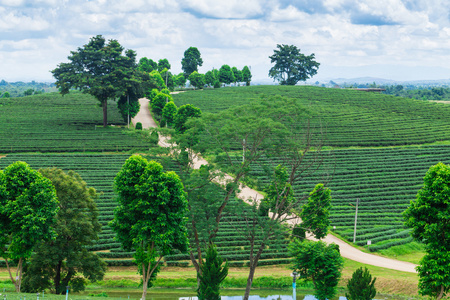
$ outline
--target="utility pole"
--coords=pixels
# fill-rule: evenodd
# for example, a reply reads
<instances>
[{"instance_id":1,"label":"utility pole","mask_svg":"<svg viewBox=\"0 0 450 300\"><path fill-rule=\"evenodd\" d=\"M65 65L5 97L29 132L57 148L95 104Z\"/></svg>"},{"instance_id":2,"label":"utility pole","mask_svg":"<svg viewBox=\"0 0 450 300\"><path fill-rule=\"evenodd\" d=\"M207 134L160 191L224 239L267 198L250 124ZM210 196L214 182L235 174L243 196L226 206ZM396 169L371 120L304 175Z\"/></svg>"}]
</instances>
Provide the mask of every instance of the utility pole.
<instances>
[{"instance_id":1,"label":"utility pole","mask_svg":"<svg viewBox=\"0 0 450 300\"><path fill-rule=\"evenodd\" d=\"M357 223L357 219L358 207L360 200L358 197L356 200L356 204L355 217L354 230L353 243L355 243L356 239L356 233Z\"/></svg>"}]
</instances>

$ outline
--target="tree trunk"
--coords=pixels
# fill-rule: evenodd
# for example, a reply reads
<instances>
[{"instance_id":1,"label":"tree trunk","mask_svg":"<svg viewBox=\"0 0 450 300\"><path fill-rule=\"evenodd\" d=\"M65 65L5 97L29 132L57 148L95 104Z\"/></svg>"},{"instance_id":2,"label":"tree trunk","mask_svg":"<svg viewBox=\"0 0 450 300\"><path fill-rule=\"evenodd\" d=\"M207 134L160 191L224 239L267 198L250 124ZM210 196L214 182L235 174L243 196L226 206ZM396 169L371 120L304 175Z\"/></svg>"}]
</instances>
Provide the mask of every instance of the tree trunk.
<instances>
[{"instance_id":1,"label":"tree trunk","mask_svg":"<svg viewBox=\"0 0 450 300\"><path fill-rule=\"evenodd\" d=\"M258 252L255 257L252 257L253 249L253 245L251 245L252 249L251 250L251 254L249 263L250 265L249 276L248 274L247 284L244 297L243 296L243 300L248 300L254 276L255 271L258 264L259 259L264 249L266 243L262 243L258 250Z\"/></svg>"},{"instance_id":2,"label":"tree trunk","mask_svg":"<svg viewBox=\"0 0 450 300\"><path fill-rule=\"evenodd\" d=\"M57 294L61 294L61 273L62 261L59 261L56 270L56 272L54 280L55 293Z\"/></svg>"},{"instance_id":3,"label":"tree trunk","mask_svg":"<svg viewBox=\"0 0 450 300\"><path fill-rule=\"evenodd\" d=\"M160 262L162 258L162 256L160 256L154 267L151 270L151 261L149 261L147 268L144 263L142 266L143 270L143 291L141 300L145 300L148 288L148 284L149 280L150 279L152 274L157 267Z\"/></svg>"},{"instance_id":4,"label":"tree trunk","mask_svg":"<svg viewBox=\"0 0 450 300\"><path fill-rule=\"evenodd\" d=\"M441 285L441 289L439 294L436 299L437 300L439 300L443 297L444 293L444 285Z\"/></svg>"},{"instance_id":5,"label":"tree trunk","mask_svg":"<svg viewBox=\"0 0 450 300\"><path fill-rule=\"evenodd\" d=\"M107 99L105 99L102 101L103 115L103 127L107 127Z\"/></svg>"}]
</instances>

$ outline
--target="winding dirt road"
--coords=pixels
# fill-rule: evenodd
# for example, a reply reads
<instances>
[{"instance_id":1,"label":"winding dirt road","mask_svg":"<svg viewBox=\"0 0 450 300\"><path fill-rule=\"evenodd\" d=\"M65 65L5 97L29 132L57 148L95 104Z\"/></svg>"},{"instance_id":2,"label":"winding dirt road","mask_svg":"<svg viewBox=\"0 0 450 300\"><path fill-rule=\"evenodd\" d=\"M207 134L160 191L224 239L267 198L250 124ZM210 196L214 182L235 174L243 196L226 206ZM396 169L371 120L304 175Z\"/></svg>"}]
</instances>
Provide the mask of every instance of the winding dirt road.
<instances>
[{"instance_id":1,"label":"winding dirt road","mask_svg":"<svg viewBox=\"0 0 450 300\"><path fill-rule=\"evenodd\" d=\"M418 265L410 263L382 257L360 251L343 241L330 234L329 234L322 240L329 244L332 243L339 244L341 255L346 258L365 264L406 272L416 273L415 267ZM147 98L143 98L138 101L140 101L141 109L134 119L132 119L133 125L140 121L144 128L155 128L157 126L150 113L148 104L149 102ZM254 199L259 200L264 197L258 192L246 186L241 185L241 191L238 195L242 200ZM194 161L194 168L198 168L202 165L208 162L199 156ZM169 147L165 137L160 137L159 145L162 147ZM295 219L290 221L291 225L300 221ZM315 240L312 236L307 239ZM228 177L229 180L232 177Z\"/></svg>"}]
</instances>

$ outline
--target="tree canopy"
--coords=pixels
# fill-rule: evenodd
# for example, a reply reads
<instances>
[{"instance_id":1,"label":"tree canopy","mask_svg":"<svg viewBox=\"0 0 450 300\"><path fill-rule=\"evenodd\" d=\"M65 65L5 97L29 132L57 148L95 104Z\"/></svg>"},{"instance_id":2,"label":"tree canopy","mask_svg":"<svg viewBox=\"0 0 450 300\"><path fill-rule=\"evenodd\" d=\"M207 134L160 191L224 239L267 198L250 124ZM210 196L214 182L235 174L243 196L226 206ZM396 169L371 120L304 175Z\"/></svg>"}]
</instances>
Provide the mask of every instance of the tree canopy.
<instances>
[{"instance_id":1,"label":"tree canopy","mask_svg":"<svg viewBox=\"0 0 450 300\"><path fill-rule=\"evenodd\" d=\"M79 175L71 170L67 173L60 169L52 168L38 170L42 175L50 180L55 187L59 203L59 210L56 218L56 222L52 227L57 235L54 240L40 242L36 248L24 275L23 285L27 292L37 292L48 289L57 294L63 294L66 290L66 286L70 286L71 291L83 291L88 279L91 282L102 280L106 270L106 263L101 260L96 253L89 251L86 246L93 245L98 238L98 234L102 228L98 220L98 211L95 200L99 197L94 188L89 188Z\"/></svg>"},{"instance_id":2,"label":"tree canopy","mask_svg":"<svg viewBox=\"0 0 450 300\"><path fill-rule=\"evenodd\" d=\"M193 86L197 89L201 89L204 87L205 83L205 77L204 75L199 73L196 71L195 71L191 73L188 78L192 86Z\"/></svg>"},{"instance_id":3,"label":"tree canopy","mask_svg":"<svg viewBox=\"0 0 450 300\"><path fill-rule=\"evenodd\" d=\"M329 216L331 207L331 190L327 188L321 183L316 185L314 189L310 194L310 196L307 201L303 206L301 211L300 216L302 220L302 227L306 230L313 232L316 238L320 239L325 237L328 231L328 227L330 224Z\"/></svg>"},{"instance_id":4,"label":"tree canopy","mask_svg":"<svg viewBox=\"0 0 450 300\"><path fill-rule=\"evenodd\" d=\"M136 72L138 72L136 64L136 53L132 50L126 50L124 54L124 49L117 40L109 40L107 43L103 36L98 35L91 38L89 42L75 51L71 51L71 55L68 58L70 62L59 64L57 68L51 71L56 80L56 85L60 90L63 95L69 93L70 89L75 88L92 95L100 102L103 108L103 125L107 127L107 100L119 97L125 93L130 83L136 81Z\"/></svg>"},{"instance_id":5,"label":"tree canopy","mask_svg":"<svg viewBox=\"0 0 450 300\"><path fill-rule=\"evenodd\" d=\"M235 78L231 68L229 65L222 65L220 69L219 70L219 81L226 84L229 84L235 81Z\"/></svg>"},{"instance_id":6,"label":"tree canopy","mask_svg":"<svg viewBox=\"0 0 450 300\"><path fill-rule=\"evenodd\" d=\"M293 257L292 270L298 272L302 280L312 280L315 288L314 296L320 300L332 299L336 293L336 288L340 278L344 261L340 255L339 246L335 244L326 245L324 242L320 241L315 242L295 240L290 245L290 251Z\"/></svg>"},{"instance_id":7,"label":"tree canopy","mask_svg":"<svg viewBox=\"0 0 450 300\"><path fill-rule=\"evenodd\" d=\"M22 277L22 270L25 260L30 257L35 247L40 241L50 239L54 237L54 233L52 226L55 221L55 217L58 211L58 202L55 189L50 180L43 176L24 162L17 161L0 172L0 256L5 259L11 280L15 284L16 292L20 292ZM18 261L16 276L12 276L8 260L14 260Z\"/></svg>"},{"instance_id":8,"label":"tree canopy","mask_svg":"<svg viewBox=\"0 0 450 300\"><path fill-rule=\"evenodd\" d=\"M190 47L184 52L184 56L182 59L181 63L185 78L186 78L195 71L198 71L198 67L203 65L203 61L200 52L196 47Z\"/></svg>"},{"instance_id":9,"label":"tree canopy","mask_svg":"<svg viewBox=\"0 0 450 300\"><path fill-rule=\"evenodd\" d=\"M277 49L274 50L274 54L270 56L271 62L276 64L269 70L269 76L280 83L282 85L294 85L299 81L305 81L313 76L317 74L320 63L316 62L314 53L308 56L301 53L299 48L294 45L284 45L277 44Z\"/></svg>"},{"instance_id":10,"label":"tree canopy","mask_svg":"<svg viewBox=\"0 0 450 300\"><path fill-rule=\"evenodd\" d=\"M163 256L171 254L177 250L183 252L187 251L188 242L185 216L187 211L187 203L181 180L174 172L163 172L163 167L155 161L149 161L138 155L134 155L127 160L114 180L114 188L118 195L119 204L114 213L114 218L110 225L117 234L117 238L126 250L135 250L135 260L143 277L143 291L142 300L146 297L147 289Z\"/></svg>"},{"instance_id":11,"label":"tree canopy","mask_svg":"<svg viewBox=\"0 0 450 300\"><path fill-rule=\"evenodd\" d=\"M430 167L424 178L424 183L422 188L418 192L415 201L411 201L410 205L404 213L407 226L412 228L411 234L417 240L425 243L425 247L426 253L417 268L419 275L419 292L423 295L427 295L440 299L446 295L450 289L450 222L448 221L450 218L450 167L442 163L438 163L437 165Z\"/></svg>"}]
</instances>

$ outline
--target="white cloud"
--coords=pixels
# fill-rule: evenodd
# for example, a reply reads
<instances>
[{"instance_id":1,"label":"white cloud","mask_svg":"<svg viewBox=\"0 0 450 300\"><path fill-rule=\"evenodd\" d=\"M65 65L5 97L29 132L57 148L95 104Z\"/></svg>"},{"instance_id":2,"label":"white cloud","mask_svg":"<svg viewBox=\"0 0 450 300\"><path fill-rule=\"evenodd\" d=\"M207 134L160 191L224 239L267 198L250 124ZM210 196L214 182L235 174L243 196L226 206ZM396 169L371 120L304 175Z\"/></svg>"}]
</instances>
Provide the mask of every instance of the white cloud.
<instances>
[{"instance_id":1,"label":"white cloud","mask_svg":"<svg viewBox=\"0 0 450 300\"><path fill-rule=\"evenodd\" d=\"M86 43L91 37L101 33L108 39L117 39L124 47L136 50L139 57L145 56L155 59L168 58L175 73L181 71L180 62L184 51L191 46L198 47L202 54L205 65L199 69L205 72L213 67L217 68L226 63L240 68L251 64L255 79L266 79L270 63L268 56L272 54L276 44L295 44L306 54L314 53L321 66L320 72L334 72L333 76L339 77L339 68L350 68L356 66L389 65L423 67L428 66L445 66L450 60L450 2L446 0L271 0L238 0L218 1L196 0L90 0L0 0L0 56L2 63L0 79L28 77L36 74L36 81L41 78L52 79L48 71L67 58L70 52Z\"/></svg>"}]
</instances>

